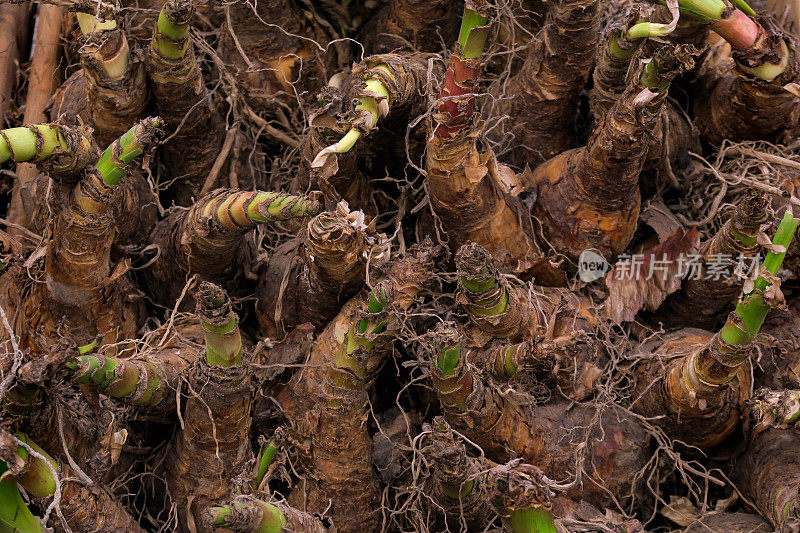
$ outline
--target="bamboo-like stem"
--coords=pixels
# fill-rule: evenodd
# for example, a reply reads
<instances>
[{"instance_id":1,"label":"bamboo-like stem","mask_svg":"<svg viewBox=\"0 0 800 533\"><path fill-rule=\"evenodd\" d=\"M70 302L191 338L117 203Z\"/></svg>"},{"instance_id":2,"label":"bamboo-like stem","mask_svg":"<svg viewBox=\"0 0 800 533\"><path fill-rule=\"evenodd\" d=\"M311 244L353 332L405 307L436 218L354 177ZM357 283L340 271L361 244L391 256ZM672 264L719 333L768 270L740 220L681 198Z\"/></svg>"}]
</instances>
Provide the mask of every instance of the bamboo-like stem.
<instances>
[{"instance_id":1,"label":"bamboo-like stem","mask_svg":"<svg viewBox=\"0 0 800 533\"><path fill-rule=\"evenodd\" d=\"M164 396L168 381L167 377L162 375L155 366L147 362L96 355L84 355L70 361L64 366L73 372L73 383L91 385L109 396L123 400L127 403L134 406L151 404L155 400L160 401Z\"/></svg>"},{"instance_id":2,"label":"bamboo-like stem","mask_svg":"<svg viewBox=\"0 0 800 533\"><path fill-rule=\"evenodd\" d=\"M232 531L246 531L254 533L281 533L288 523L288 519L282 511L274 505L255 499L235 500L226 505L211 507L205 511L204 517L208 524L215 528L226 528ZM245 530L239 522L245 516L251 515L254 511L262 516L254 528L249 527Z\"/></svg>"},{"instance_id":3,"label":"bamboo-like stem","mask_svg":"<svg viewBox=\"0 0 800 533\"><path fill-rule=\"evenodd\" d=\"M734 311L739 320L730 317L720 332L721 339L728 345L741 346L750 344L762 326L770 307L764 296L764 290L773 284L764 275L756 277L753 290L744 295ZM784 252L778 253L771 251L766 255L763 264L763 269L774 277L785 257L786 251L792 240L800 219L795 218L788 210L777 229L773 240L773 244L784 248Z\"/></svg>"},{"instance_id":4,"label":"bamboo-like stem","mask_svg":"<svg viewBox=\"0 0 800 533\"><path fill-rule=\"evenodd\" d=\"M164 122L158 117L152 117L140 121L131 128L104 150L95 166L94 172L87 172L74 191L75 202L85 213L97 215L104 214L110 207L109 202L113 190L127 174L127 165L143 154L145 150L157 142Z\"/></svg>"},{"instance_id":5,"label":"bamboo-like stem","mask_svg":"<svg viewBox=\"0 0 800 533\"><path fill-rule=\"evenodd\" d=\"M736 429L740 422L741 410L737 399L749 390L750 380L741 374L742 366L754 350L752 343L771 307L767 291L772 282L785 253L770 252L763 263L764 274L755 280L754 288L742 296L736 310L729 314L727 322L718 333L711 335L698 330L690 330L661 344L657 352L659 356L642 363L638 371L637 388L641 394L634 408L646 415L659 418L658 424L671 437L690 445L705 449L720 443ZM789 245L798 222L788 211L776 233L773 243L785 247ZM654 380L661 380L661 384L653 386Z\"/></svg>"},{"instance_id":6,"label":"bamboo-like stem","mask_svg":"<svg viewBox=\"0 0 800 533\"><path fill-rule=\"evenodd\" d=\"M105 146L120 136L136 122L144 113L149 96L146 75L142 59L142 52L135 44L131 45L124 31L118 27L89 34L80 50L80 57L85 77L89 111L99 146Z\"/></svg>"},{"instance_id":7,"label":"bamboo-like stem","mask_svg":"<svg viewBox=\"0 0 800 533\"><path fill-rule=\"evenodd\" d=\"M540 310L538 305L527 296L525 289L511 285L500 275L492 255L485 249L473 243L467 243L457 252L455 260L459 276L459 302L467 312L472 323L480 329L494 337L520 341L538 332L540 325Z\"/></svg>"},{"instance_id":8,"label":"bamboo-like stem","mask_svg":"<svg viewBox=\"0 0 800 533\"><path fill-rule=\"evenodd\" d=\"M20 445L17 450L17 454L25 464L21 472L11 477L18 483L32 496L36 498L43 498L55 494L56 482L52 472L57 470L59 464L39 446L22 433L18 433L17 438L43 457L45 461L34 455L24 446ZM44 462L50 462L50 467Z\"/></svg>"},{"instance_id":9,"label":"bamboo-like stem","mask_svg":"<svg viewBox=\"0 0 800 533\"><path fill-rule=\"evenodd\" d=\"M126 174L126 167L132 160L141 155L144 151L153 141L153 136L163 125L163 120L158 117L143 120L132 127L118 139L113 142L101 155L96 167L105 183L114 187Z\"/></svg>"},{"instance_id":10,"label":"bamboo-like stem","mask_svg":"<svg viewBox=\"0 0 800 533\"><path fill-rule=\"evenodd\" d=\"M227 504L207 507L203 513L204 525L212 530L218 530L236 533L285 533L292 532L315 533L325 533L327 530L317 518L282 503L270 503L248 496L238 496Z\"/></svg>"},{"instance_id":11,"label":"bamboo-like stem","mask_svg":"<svg viewBox=\"0 0 800 533\"><path fill-rule=\"evenodd\" d=\"M197 298L197 313L200 317L205 336L206 346L206 360L208 364L226 367L242 364L242 344L237 315L233 312L232 305L227 295L221 288L209 283L204 283L199 290Z\"/></svg>"},{"instance_id":12,"label":"bamboo-like stem","mask_svg":"<svg viewBox=\"0 0 800 533\"><path fill-rule=\"evenodd\" d=\"M556 533L551 501L552 494L544 482L544 476L539 468L514 460L507 464L498 466L489 472L489 477L492 481L493 491L492 503L500 515L506 530L510 533Z\"/></svg>"},{"instance_id":13,"label":"bamboo-like stem","mask_svg":"<svg viewBox=\"0 0 800 533\"><path fill-rule=\"evenodd\" d=\"M210 193L208 199L202 209L202 215L211 218L223 228L228 230L241 232L262 223L268 222L272 220L287 220L293 218L302 218L315 215L320 212L320 206L316 201L305 196L292 195L280 192L222 190Z\"/></svg>"},{"instance_id":14,"label":"bamboo-like stem","mask_svg":"<svg viewBox=\"0 0 800 533\"><path fill-rule=\"evenodd\" d=\"M55 219L52 237L48 242L45 263L48 287L55 298L65 305L83 305L101 291L110 271L110 250L114 234L113 220L108 212L115 185L124 174L123 166L142 153L142 149L154 141L160 123L159 119L146 119L133 127L122 139L126 142L115 141L106 152L96 168L84 173L83 179L73 190L73 200Z\"/></svg>"},{"instance_id":15,"label":"bamboo-like stem","mask_svg":"<svg viewBox=\"0 0 800 533\"><path fill-rule=\"evenodd\" d=\"M9 160L16 162L42 162L60 149L65 151L68 146L60 126L52 124L37 124L0 130L0 164Z\"/></svg>"},{"instance_id":16,"label":"bamboo-like stem","mask_svg":"<svg viewBox=\"0 0 800 533\"><path fill-rule=\"evenodd\" d=\"M719 333L712 337L705 349L688 358L680 374L684 376L681 384L697 384L693 396L706 394L717 395L722 390L721 386L731 381L737 375L739 366L748 358L752 350L752 343L759 331L771 307L765 296L765 290L773 284L765 275L760 275L755 280L753 289L742 295L736 309L729 316ZM777 230L773 240L774 245L788 248L800 220L787 211ZM783 260L786 252L778 253L770 251L765 258L762 267L766 275L774 276Z\"/></svg>"},{"instance_id":17,"label":"bamboo-like stem","mask_svg":"<svg viewBox=\"0 0 800 533\"><path fill-rule=\"evenodd\" d=\"M190 40L187 38L193 14L193 9L181 9L181 3L174 1L168 1L160 11L153 37L153 46L165 57L171 59L181 59L186 53L190 45Z\"/></svg>"},{"instance_id":18,"label":"bamboo-like stem","mask_svg":"<svg viewBox=\"0 0 800 533\"><path fill-rule=\"evenodd\" d=\"M660 24L643 21L640 13L634 11L624 20L619 21L605 30L601 43L595 68L592 75L593 79L593 85L590 102L592 107L595 123L599 123L614 103L621 97L627 86L627 74L632 60L641 47L649 37L662 37L670 34L677 24L677 18L669 24Z\"/></svg>"},{"instance_id":19,"label":"bamboo-like stem","mask_svg":"<svg viewBox=\"0 0 800 533\"><path fill-rule=\"evenodd\" d=\"M262 483L279 449L276 441L276 437L273 436L267 443L257 459L257 466L252 485L253 491L258 490Z\"/></svg>"},{"instance_id":20,"label":"bamboo-like stem","mask_svg":"<svg viewBox=\"0 0 800 533\"><path fill-rule=\"evenodd\" d=\"M196 8L191 0L168 0L160 11L148 51L148 71L154 102L159 113L165 120L170 138L164 146L164 160L174 180L173 184L168 191L178 205L189 205L195 199L206 193L204 184L212 171L220 172L221 167L215 166L223 144L230 148L238 128L234 127L226 134L226 124L204 82L200 66L196 59L189 32ZM220 158L219 165L225 162Z\"/></svg>"},{"instance_id":21,"label":"bamboo-like stem","mask_svg":"<svg viewBox=\"0 0 800 533\"><path fill-rule=\"evenodd\" d=\"M543 226L545 237L560 252L574 260L586 249L596 250L608 260L623 252L631 242L636 228L641 202L639 179L650 148L650 132L656 129L668 94L667 86L685 67L693 65L690 47L666 45L658 49L639 82L631 84L609 110L601 123L597 124L584 147L563 152L533 170L530 183L538 188L539 195L533 213Z\"/></svg>"},{"instance_id":22,"label":"bamboo-like stem","mask_svg":"<svg viewBox=\"0 0 800 533\"><path fill-rule=\"evenodd\" d=\"M755 13L744 0L735 0L735 6L727 0L679 0L679 8L681 12L708 23L713 30L729 43L734 51L759 50L769 45L764 37L766 30L754 19ZM781 74L788 66L789 50L782 41L780 49L775 51L780 57L778 63L766 63L764 58L760 64L755 66L738 63L741 68L756 77L767 81L771 81Z\"/></svg>"}]
</instances>

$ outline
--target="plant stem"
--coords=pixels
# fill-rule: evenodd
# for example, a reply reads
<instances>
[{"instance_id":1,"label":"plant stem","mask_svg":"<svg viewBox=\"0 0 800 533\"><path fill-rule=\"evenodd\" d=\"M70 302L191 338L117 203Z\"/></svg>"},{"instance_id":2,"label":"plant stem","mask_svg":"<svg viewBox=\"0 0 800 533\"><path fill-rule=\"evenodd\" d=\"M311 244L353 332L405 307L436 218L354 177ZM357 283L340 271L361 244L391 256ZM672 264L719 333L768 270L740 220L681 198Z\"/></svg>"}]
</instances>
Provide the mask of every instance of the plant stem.
<instances>
[{"instance_id":1,"label":"plant stem","mask_svg":"<svg viewBox=\"0 0 800 533\"><path fill-rule=\"evenodd\" d=\"M160 54L169 59L180 59L184 57L191 41L185 38L188 34L193 13L193 10L187 10L187 16L183 17L184 12L174 13L175 2L168 1L163 7L159 14L156 29L153 36L153 44Z\"/></svg>"},{"instance_id":2,"label":"plant stem","mask_svg":"<svg viewBox=\"0 0 800 533\"><path fill-rule=\"evenodd\" d=\"M365 83L364 94L359 98L359 102L355 107L357 117L360 111L366 112L368 119L363 125L367 131L374 129L380 117L388 113L388 105L383 111L379 107L378 99L387 103L390 96L389 90L383 82L376 78L368 78ZM344 153L349 152L363 134L362 130L353 127L337 142L321 150L315 157L311 164L311 168L318 168L324 165L329 155L335 153ZM392 78L392 74L388 66L382 64L373 68L384 73ZM375 97L367 96L375 93Z\"/></svg>"},{"instance_id":3,"label":"plant stem","mask_svg":"<svg viewBox=\"0 0 800 533\"><path fill-rule=\"evenodd\" d=\"M97 169L105 183L110 186L116 186L126 174L126 165L142 154L144 150L152 141L154 132L163 126L163 122L160 118L156 117L143 120L135 125L107 148L102 154L96 165Z\"/></svg>"},{"instance_id":4,"label":"plant stem","mask_svg":"<svg viewBox=\"0 0 800 533\"><path fill-rule=\"evenodd\" d=\"M43 461L38 457L31 455L30 451L25 447L20 445L17 450L17 455L25 462L25 466L22 472L14 477L15 481L21 485L30 495L36 498L44 498L54 494L56 489L56 481L53 477L52 469ZM17 438L29 446L35 451L43 456L57 472L58 465L56 461L46 453L43 449L33 442L24 434L18 433Z\"/></svg>"},{"instance_id":5,"label":"plant stem","mask_svg":"<svg viewBox=\"0 0 800 533\"><path fill-rule=\"evenodd\" d=\"M116 28L117 24L115 20L103 20L98 18L93 15L86 13L75 13L81 32L85 37L92 33Z\"/></svg>"},{"instance_id":6,"label":"plant stem","mask_svg":"<svg viewBox=\"0 0 800 533\"><path fill-rule=\"evenodd\" d=\"M464 9L458 40L458 43L460 47L461 57L465 59L470 58L476 58L482 55L488 33L488 27L482 31L477 29L486 26L489 18L469 7L469 1Z\"/></svg>"},{"instance_id":7,"label":"plant stem","mask_svg":"<svg viewBox=\"0 0 800 533\"><path fill-rule=\"evenodd\" d=\"M711 29L730 43L733 50L740 51L746 50L757 45L758 38L763 32L762 27L752 17L756 14L744 0L734 0L733 5L727 0L679 0L679 8L682 14L686 14L704 22L710 23Z\"/></svg>"},{"instance_id":8,"label":"plant stem","mask_svg":"<svg viewBox=\"0 0 800 533\"><path fill-rule=\"evenodd\" d=\"M457 345L453 347L443 349L438 358L437 359L437 365L445 376L451 376L455 374L455 370L459 363L461 354L461 345Z\"/></svg>"},{"instance_id":9,"label":"plant stem","mask_svg":"<svg viewBox=\"0 0 800 533\"><path fill-rule=\"evenodd\" d=\"M651 37L662 37L669 34L669 25L665 24L646 22L642 22L634 25L625 32L625 38L628 40L639 40Z\"/></svg>"},{"instance_id":10,"label":"plant stem","mask_svg":"<svg viewBox=\"0 0 800 533\"><path fill-rule=\"evenodd\" d=\"M726 344L738 346L746 345L752 342L762 326L770 307L765 300L763 291L773 284L764 277L760 276L755 280L753 290L742 297L734 312L738 319L729 318L720 332L720 336ZM772 243L787 248L791 242L800 219L793 217L792 213L787 211L777 230ZM775 276L787 252L777 253L770 251L763 262L763 269Z\"/></svg>"},{"instance_id":11,"label":"plant stem","mask_svg":"<svg viewBox=\"0 0 800 533\"><path fill-rule=\"evenodd\" d=\"M11 159L15 162L40 162L51 156L58 149L64 150L68 148L66 140L58 128L47 124L33 125L11 128L0 131L0 164Z\"/></svg>"},{"instance_id":12,"label":"plant stem","mask_svg":"<svg viewBox=\"0 0 800 533\"><path fill-rule=\"evenodd\" d=\"M16 482L6 477L0 477L0 526L0 530L18 533L40 533L42 529L38 521L28 508L21 496ZM0 460L0 476L9 469L4 461Z\"/></svg>"},{"instance_id":13,"label":"plant stem","mask_svg":"<svg viewBox=\"0 0 800 533\"><path fill-rule=\"evenodd\" d=\"M212 526L221 527L225 527L238 525L237 520L242 512L248 512L248 508L255 506L259 507L262 513L261 522L253 529L247 530L252 533L281 533L288 523L288 519L282 511L275 506L259 500L251 499L242 501L236 500L227 505L210 507L205 512L207 522ZM236 529L233 531L240 531L240 529Z\"/></svg>"},{"instance_id":14,"label":"plant stem","mask_svg":"<svg viewBox=\"0 0 800 533\"><path fill-rule=\"evenodd\" d=\"M256 475L253 481L253 491L258 490L279 448L275 444L275 437L272 437L267 444L258 461L258 466Z\"/></svg>"},{"instance_id":15,"label":"plant stem","mask_svg":"<svg viewBox=\"0 0 800 533\"><path fill-rule=\"evenodd\" d=\"M534 508L521 509L513 511L509 519L509 528L512 533L556 533L553 512L542 507L532 507Z\"/></svg>"},{"instance_id":16,"label":"plant stem","mask_svg":"<svg viewBox=\"0 0 800 533\"><path fill-rule=\"evenodd\" d=\"M225 190L221 192L210 193L211 198L207 202L203 209L203 216L212 217L224 228L232 230L239 230L274 220L284 220L315 215L319 213L320 207L317 202L305 196L290 195L282 192L259 192L231 190Z\"/></svg>"},{"instance_id":17,"label":"plant stem","mask_svg":"<svg viewBox=\"0 0 800 533\"><path fill-rule=\"evenodd\" d=\"M91 385L109 396L123 400L135 392L139 392L135 399L131 398L129 402L132 405L143 405L148 403L160 386L163 379L157 369L152 365L131 360L125 360L97 355L83 355L69 362L65 366L74 372L72 380L74 383ZM144 376L147 381L141 388L140 381Z\"/></svg>"},{"instance_id":18,"label":"plant stem","mask_svg":"<svg viewBox=\"0 0 800 533\"><path fill-rule=\"evenodd\" d=\"M242 358L242 345L237 316L233 311L231 303L226 293L220 288L209 283L204 283L198 294L197 301L198 311L205 334L206 350L206 361L211 365L227 367L241 364Z\"/></svg>"}]
</instances>

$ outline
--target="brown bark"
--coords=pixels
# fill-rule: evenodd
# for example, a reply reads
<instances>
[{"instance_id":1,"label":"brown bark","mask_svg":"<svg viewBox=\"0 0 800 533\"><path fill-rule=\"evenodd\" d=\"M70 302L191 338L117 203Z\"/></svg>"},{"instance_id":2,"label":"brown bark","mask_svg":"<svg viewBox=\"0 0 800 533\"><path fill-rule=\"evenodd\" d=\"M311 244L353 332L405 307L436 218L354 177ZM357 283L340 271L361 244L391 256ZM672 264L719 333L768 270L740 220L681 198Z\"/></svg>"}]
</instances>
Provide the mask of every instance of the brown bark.
<instances>
[{"instance_id":1,"label":"brown bark","mask_svg":"<svg viewBox=\"0 0 800 533\"><path fill-rule=\"evenodd\" d=\"M291 422L291 439L299 454L305 473L305 480L297 484L288 502L302 511L320 513L327 510L338 531L349 533L378 530L379 524L379 506L380 492L372 464L372 440L367 430L369 411L369 389L378 371L382 367L400 323L399 313L409 308L432 270L434 257L441 253L429 243L412 248L408 254L387 264L383 281L349 301L315 341L303 371L298 373L278 398ZM387 303L385 309L377 313L368 313L368 302L377 298ZM366 323L366 331L361 332L360 323Z\"/></svg>"},{"instance_id":2,"label":"brown bark","mask_svg":"<svg viewBox=\"0 0 800 533\"><path fill-rule=\"evenodd\" d=\"M718 336L702 330L688 328L663 337L665 342L651 351L653 355L643 361L636 371L636 402L633 409L653 419L653 423L662 428L668 436L685 444L705 449L719 444L739 426L744 401L751 396L750 373L743 364L752 349L748 345L737 350L724 344ZM641 352L648 353L653 346L644 345Z\"/></svg>"},{"instance_id":3,"label":"brown bark","mask_svg":"<svg viewBox=\"0 0 800 533\"><path fill-rule=\"evenodd\" d=\"M732 53L732 59L713 66L702 77L706 98L694 99L696 121L703 137L713 144L718 145L725 139L735 142L746 140L780 140L782 135L793 134L800 112L797 96L783 89L785 85L800 82L800 60L798 56L797 39L781 31L769 18L759 18L765 32L759 39L763 39L760 49ZM754 67L765 62L777 63L784 54L781 48L784 44L788 53L788 64L785 70L772 81L759 79L743 70L741 66Z\"/></svg>"},{"instance_id":4,"label":"brown bark","mask_svg":"<svg viewBox=\"0 0 800 533\"><path fill-rule=\"evenodd\" d=\"M564 152L537 167L529 177L527 186L538 191L538 197L532 213L541 221L546 238L561 253L574 260L586 249L598 250L607 260L612 260L627 247L637 226L640 204L639 177L650 146L650 132L656 128L667 92L666 86L654 93L637 79L627 90L595 128L585 147ZM685 51L677 49L661 57L659 78L667 85L690 59Z\"/></svg>"},{"instance_id":5,"label":"brown bark","mask_svg":"<svg viewBox=\"0 0 800 533\"><path fill-rule=\"evenodd\" d=\"M175 183L170 189L177 205L190 206L193 198L198 198L204 182L218 155L225 135L225 121L215 107L210 94L204 83L202 73L196 61L191 36L188 34L174 45L188 47L184 56L179 59L171 59L160 52L153 40L148 50L148 70L154 102L159 115L164 119L170 139L163 147L166 164ZM167 18L176 25L189 24L194 14L194 6L190 0L172 0L164 8Z\"/></svg>"},{"instance_id":6,"label":"brown bark","mask_svg":"<svg viewBox=\"0 0 800 533\"><path fill-rule=\"evenodd\" d=\"M732 473L732 478L745 497L753 503L760 514L768 520L775 529L792 524L796 528L800 519L800 510L797 505L800 500L800 471L797 466L800 462L800 434L793 430L775 429L768 429L753 436L746 450L737 460Z\"/></svg>"},{"instance_id":7,"label":"brown bark","mask_svg":"<svg viewBox=\"0 0 800 533\"><path fill-rule=\"evenodd\" d=\"M537 43L529 53L520 71L503 86L495 88L492 92L495 96L510 97L506 100L499 100L494 111L495 116L509 115L506 131L513 134L515 147L508 160L520 166L527 164L533 167L569 148L572 142L574 120L577 115L577 100L594 63L600 31L600 16L599 3L595 0L551 0L546 20Z\"/></svg>"}]
</instances>

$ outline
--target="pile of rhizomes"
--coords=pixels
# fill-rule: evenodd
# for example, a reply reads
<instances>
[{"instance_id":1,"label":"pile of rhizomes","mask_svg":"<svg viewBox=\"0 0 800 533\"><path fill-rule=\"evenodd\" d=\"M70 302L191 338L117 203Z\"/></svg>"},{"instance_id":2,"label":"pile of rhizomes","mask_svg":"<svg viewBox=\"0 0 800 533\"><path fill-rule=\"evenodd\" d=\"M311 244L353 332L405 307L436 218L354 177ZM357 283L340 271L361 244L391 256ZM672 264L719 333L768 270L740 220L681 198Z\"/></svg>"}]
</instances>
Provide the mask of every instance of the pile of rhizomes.
<instances>
[{"instance_id":1,"label":"pile of rhizomes","mask_svg":"<svg viewBox=\"0 0 800 533\"><path fill-rule=\"evenodd\" d=\"M790 12L725 0L673 0L653 4L587 0L375 0L329 1L52 0L39 4L0 3L0 222L0 532L228 531L233 532L483 532L799 531L800 523L800 254L794 239L800 182L800 46Z\"/></svg>"}]
</instances>

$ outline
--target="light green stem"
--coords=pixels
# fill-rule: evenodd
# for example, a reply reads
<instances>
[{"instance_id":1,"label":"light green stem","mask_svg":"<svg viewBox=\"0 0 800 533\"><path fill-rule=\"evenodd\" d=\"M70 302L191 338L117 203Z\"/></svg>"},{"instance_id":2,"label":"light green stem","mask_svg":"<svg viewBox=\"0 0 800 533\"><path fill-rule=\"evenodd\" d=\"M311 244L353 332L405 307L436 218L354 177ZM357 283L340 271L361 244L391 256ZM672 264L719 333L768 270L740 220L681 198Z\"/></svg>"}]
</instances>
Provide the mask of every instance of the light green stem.
<instances>
[{"instance_id":1,"label":"light green stem","mask_svg":"<svg viewBox=\"0 0 800 533\"><path fill-rule=\"evenodd\" d=\"M770 307L764 298L763 291L772 284L764 276L760 276L755 280L753 290L742 297L734 312L739 319L740 325L736 319L729 318L720 333L722 340L729 345L746 345L752 342L762 326ZM791 243L796 229L800 220L787 211L777 230L772 243L787 248ZM776 274L785 256L785 251L781 253L768 252L763 263L763 268L772 275Z\"/></svg>"},{"instance_id":2,"label":"light green stem","mask_svg":"<svg viewBox=\"0 0 800 533\"><path fill-rule=\"evenodd\" d=\"M443 349L437 359L437 364L443 375L450 376L455 374L455 370L460 362L461 352L461 348L460 344L455 346Z\"/></svg>"},{"instance_id":3,"label":"light green stem","mask_svg":"<svg viewBox=\"0 0 800 533\"><path fill-rule=\"evenodd\" d=\"M20 445L17 450L17 454L26 464L22 474L16 478L17 482L32 496L36 498L44 498L53 495L56 489L56 481L53 475L53 471L57 471L58 465L56 461L46 453L43 449L33 442L24 434L18 433L17 438L29 446L36 452L44 457L45 461L50 462L50 467L37 456L32 455L26 447Z\"/></svg>"},{"instance_id":4,"label":"light green stem","mask_svg":"<svg viewBox=\"0 0 800 533\"><path fill-rule=\"evenodd\" d=\"M227 367L241 364L242 358L242 345L241 336L238 325L238 317L233 311L227 296L224 291L220 291L212 297L204 297L200 303L201 309L200 313L201 323L205 333L206 351L206 361L211 365ZM226 314L220 320L215 319L213 323L208 316L215 316L220 309L227 309Z\"/></svg>"},{"instance_id":5,"label":"light green stem","mask_svg":"<svg viewBox=\"0 0 800 533\"><path fill-rule=\"evenodd\" d=\"M513 511L508 521L507 529L512 533L556 533L554 517L551 511L542 507L523 509Z\"/></svg>"},{"instance_id":6,"label":"light green stem","mask_svg":"<svg viewBox=\"0 0 800 533\"><path fill-rule=\"evenodd\" d=\"M253 482L253 490L256 491L261 484L278 450L278 447L274 445L275 439L273 436L270 440L260 456L256 476Z\"/></svg>"},{"instance_id":7,"label":"light green stem","mask_svg":"<svg viewBox=\"0 0 800 533\"><path fill-rule=\"evenodd\" d=\"M721 19L727 7L725 3L721 0L679 0L679 8L681 13L690 15L704 22L708 22Z\"/></svg>"},{"instance_id":8,"label":"light green stem","mask_svg":"<svg viewBox=\"0 0 800 533\"><path fill-rule=\"evenodd\" d=\"M159 14L156 28L153 37L153 45L160 54L169 59L179 59L183 58L187 51L190 43L188 39L185 39L188 34L190 27L190 22L178 23L174 21L170 11L175 3L169 0L164 6Z\"/></svg>"},{"instance_id":9,"label":"light green stem","mask_svg":"<svg viewBox=\"0 0 800 533\"><path fill-rule=\"evenodd\" d=\"M159 129L163 126L163 121L159 118L150 118L137 123L118 139L111 144L101 155L96 166L104 182L110 186L116 186L123 177L127 176L126 167L132 160L141 155L152 140L153 131Z\"/></svg>"},{"instance_id":10,"label":"light green stem","mask_svg":"<svg viewBox=\"0 0 800 533\"><path fill-rule=\"evenodd\" d=\"M11 128L0 131L0 164L11 159L15 162L40 162L51 156L56 149L66 150L68 147L65 139L57 129L47 124L33 125Z\"/></svg>"},{"instance_id":11,"label":"light green stem","mask_svg":"<svg viewBox=\"0 0 800 533\"><path fill-rule=\"evenodd\" d=\"M479 57L482 55L486 40L488 35L488 31L475 31L476 29L485 27L489 19L476 11L465 6L462 19L458 40L461 52L461 58L466 59Z\"/></svg>"},{"instance_id":12,"label":"light green stem","mask_svg":"<svg viewBox=\"0 0 800 533\"><path fill-rule=\"evenodd\" d=\"M27 507L20 493L16 482L11 479L0 477L0 530L17 533L42 533L42 527L36 518ZM0 476L1 476L9 469L4 461L0 460Z\"/></svg>"},{"instance_id":13,"label":"light green stem","mask_svg":"<svg viewBox=\"0 0 800 533\"><path fill-rule=\"evenodd\" d=\"M231 519L235 517L238 518L243 510L254 505L260 507L262 511L262 520L250 533L281 533L289 522L282 511L275 506L262 501L249 499L242 501L234 501L227 505L210 507L205 512L211 526L222 528L235 525Z\"/></svg>"},{"instance_id":14,"label":"light green stem","mask_svg":"<svg viewBox=\"0 0 800 533\"><path fill-rule=\"evenodd\" d=\"M625 37L629 41L639 40L651 37L662 37L669 34L669 25L665 24L646 22L642 22L636 24L627 30Z\"/></svg>"},{"instance_id":15,"label":"light green stem","mask_svg":"<svg viewBox=\"0 0 800 533\"><path fill-rule=\"evenodd\" d=\"M105 20L99 19L93 15L86 13L75 13L81 32L85 37L92 33L100 31L109 30L116 28L117 24L115 20Z\"/></svg>"}]
</instances>

